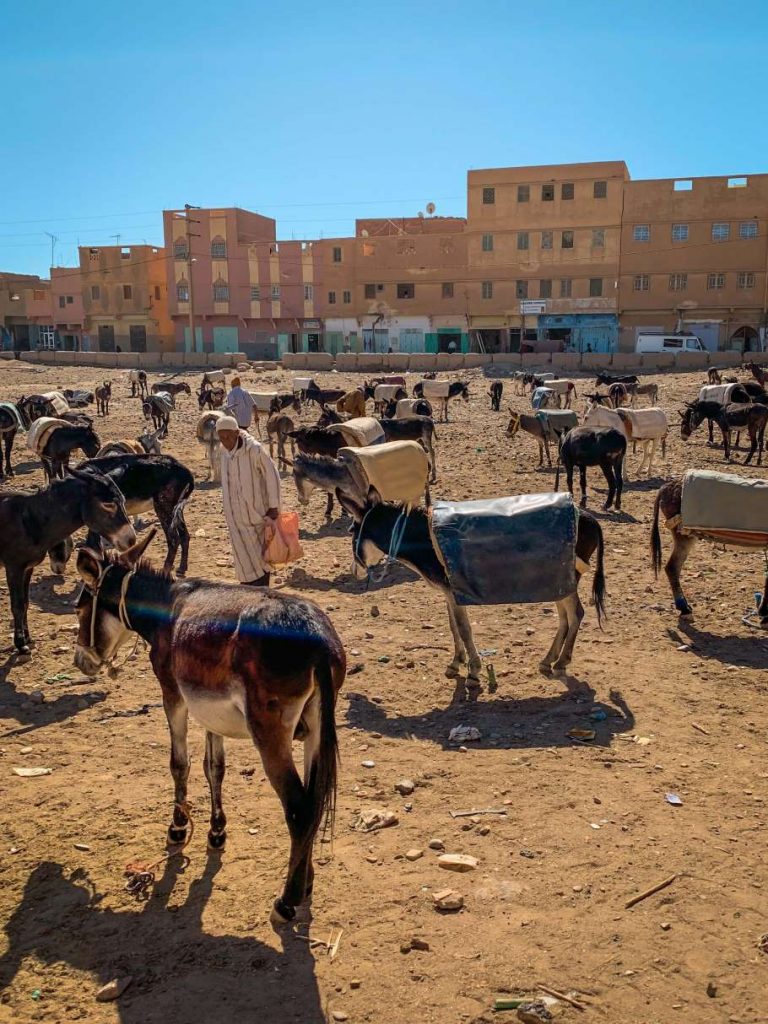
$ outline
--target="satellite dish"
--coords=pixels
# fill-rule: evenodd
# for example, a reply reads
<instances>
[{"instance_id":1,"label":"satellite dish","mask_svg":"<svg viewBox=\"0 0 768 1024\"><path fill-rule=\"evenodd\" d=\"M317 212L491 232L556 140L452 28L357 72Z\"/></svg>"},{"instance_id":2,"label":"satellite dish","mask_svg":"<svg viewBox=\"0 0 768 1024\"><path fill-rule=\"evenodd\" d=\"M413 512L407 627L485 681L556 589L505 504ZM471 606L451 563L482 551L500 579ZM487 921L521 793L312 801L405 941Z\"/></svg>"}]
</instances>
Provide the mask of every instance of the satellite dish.
<instances>
[{"instance_id":1,"label":"satellite dish","mask_svg":"<svg viewBox=\"0 0 768 1024\"><path fill-rule=\"evenodd\" d=\"M429 202L426 206L426 213L430 216L434 214L436 207L434 202Z\"/></svg>"},{"instance_id":2,"label":"satellite dish","mask_svg":"<svg viewBox=\"0 0 768 1024\"><path fill-rule=\"evenodd\" d=\"M419 211L418 213L418 217L422 219L425 217L423 216L425 216L423 211Z\"/></svg>"},{"instance_id":3,"label":"satellite dish","mask_svg":"<svg viewBox=\"0 0 768 1024\"><path fill-rule=\"evenodd\" d=\"M366 229L362 229L361 232L361 237L365 238L369 237L369 231Z\"/></svg>"}]
</instances>

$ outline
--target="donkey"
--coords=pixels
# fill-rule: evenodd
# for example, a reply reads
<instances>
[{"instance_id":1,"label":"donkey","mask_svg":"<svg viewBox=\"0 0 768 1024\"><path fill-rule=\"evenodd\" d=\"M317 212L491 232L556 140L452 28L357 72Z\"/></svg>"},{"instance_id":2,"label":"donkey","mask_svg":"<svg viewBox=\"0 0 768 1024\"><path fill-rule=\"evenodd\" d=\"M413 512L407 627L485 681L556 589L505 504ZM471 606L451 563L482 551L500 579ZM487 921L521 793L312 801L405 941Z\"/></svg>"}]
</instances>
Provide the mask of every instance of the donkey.
<instances>
[{"instance_id":1,"label":"donkey","mask_svg":"<svg viewBox=\"0 0 768 1024\"><path fill-rule=\"evenodd\" d=\"M56 418L59 415L56 410L50 399L43 395L35 394L27 396L22 396L16 404L16 406L27 428L36 420L45 416Z\"/></svg>"},{"instance_id":2,"label":"donkey","mask_svg":"<svg viewBox=\"0 0 768 1024\"><path fill-rule=\"evenodd\" d=\"M406 400L394 401L385 404L382 410L382 417L390 419L396 418L401 419L405 419L422 416L433 418L433 409L431 403L426 399L404 399Z\"/></svg>"},{"instance_id":3,"label":"donkey","mask_svg":"<svg viewBox=\"0 0 768 1024\"><path fill-rule=\"evenodd\" d=\"M285 455L285 449L286 439L290 439L292 459L295 457L295 442L290 433L296 429L293 419L287 414L277 412L270 415L266 425L267 436L269 443L270 456L272 459L275 442L277 443L278 459L278 468L284 468L288 465Z\"/></svg>"},{"instance_id":4,"label":"donkey","mask_svg":"<svg viewBox=\"0 0 768 1024\"><path fill-rule=\"evenodd\" d=\"M653 568L657 577L662 564L662 547L659 529L659 516L660 510L673 537L673 549L664 568L669 583L676 608L682 619L693 619L693 611L682 589L680 575L684 564L695 546L697 539L708 536L719 543L729 543L718 535L709 535L704 531L697 531L696 535L682 533L680 529L680 520L682 504L682 480L670 480L659 489L655 500L651 536L651 555ZM760 624L763 629L768 629L768 569L760 603L757 612Z\"/></svg>"},{"instance_id":5,"label":"donkey","mask_svg":"<svg viewBox=\"0 0 768 1024\"><path fill-rule=\"evenodd\" d=\"M315 403L321 406L333 404L343 398L346 393L345 389L322 389L312 382L312 386L308 387L302 394L302 398L308 403Z\"/></svg>"},{"instance_id":6,"label":"donkey","mask_svg":"<svg viewBox=\"0 0 768 1024\"><path fill-rule=\"evenodd\" d=\"M366 396L362 387L356 388L348 392L340 399L336 402L336 410L340 413L348 413L352 418L365 416L366 410Z\"/></svg>"},{"instance_id":7,"label":"donkey","mask_svg":"<svg viewBox=\"0 0 768 1024\"><path fill-rule=\"evenodd\" d=\"M111 455L126 454L148 454L161 455L161 446L159 440L160 431L150 432L146 431L134 440L118 440L108 442L100 448L95 457L99 458Z\"/></svg>"},{"instance_id":8,"label":"donkey","mask_svg":"<svg viewBox=\"0 0 768 1024\"><path fill-rule=\"evenodd\" d=\"M560 461L565 466L568 490L573 494L573 474L574 466L578 466L580 471L581 503L582 507L586 507L587 499L587 484L586 467L599 465L608 485L608 496L603 508L607 512L614 504L616 511L620 511L623 485L623 464L626 453L627 441L623 432L613 428L595 428L583 426L569 430L561 444L554 491L559 491Z\"/></svg>"},{"instance_id":9,"label":"donkey","mask_svg":"<svg viewBox=\"0 0 768 1024\"><path fill-rule=\"evenodd\" d=\"M29 424L24 421L19 410L15 404L10 402L0 402L0 442L4 450L4 461L0 451L0 480L14 476L11 458L13 446L18 430L27 428Z\"/></svg>"},{"instance_id":10,"label":"donkey","mask_svg":"<svg viewBox=\"0 0 768 1024\"><path fill-rule=\"evenodd\" d=\"M143 400L142 407L143 414L146 420L152 420L155 430L160 431L159 437L163 438L167 437L171 412L174 407L173 397L164 393L150 395Z\"/></svg>"},{"instance_id":11,"label":"donkey","mask_svg":"<svg viewBox=\"0 0 768 1024\"><path fill-rule=\"evenodd\" d=\"M731 431L747 428L750 440L750 449L743 463L748 464L757 450L757 465L761 465L765 431L768 424L768 406L757 404L733 403L723 406L717 402L707 401L699 401L692 403L687 403L685 412L679 412L681 419L681 438L688 440L697 427L706 419L710 421L710 431L712 423L716 423L722 433L725 462L731 461Z\"/></svg>"},{"instance_id":12,"label":"donkey","mask_svg":"<svg viewBox=\"0 0 768 1024\"><path fill-rule=\"evenodd\" d=\"M456 677L468 657L467 687L476 693L480 688L481 658L475 646L467 610L455 601L446 571L433 543L427 510L416 507L406 515L400 506L379 502L372 488L368 501L362 504L338 492L339 501L353 518L353 553L356 567L364 574L392 549L392 540L396 527L402 530L402 537L395 558L418 573L426 583L441 592L446 601L455 650L454 657L444 673L450 678ZM547 675L565 670L570 662L584 611L577 590L557 603L558 629L550 649L539 664L540 671ZM605 587L603 534L599 524L590 514L582 512L578 515L575 551L577 585L593 554L598 552L592 595L600 623L604 614ZM505 563L499 571L515 571ZM401 518L405 514L404 525Z\"/></svg>"},{"instance_id":13,"label":"donkey","mask_svg":"<svg viewBox=\"0 0 768 1024\"><path fill-rule=\"evenodd\" d=\"M628 385L620 382L617 382L610 385L609 390L609 398L612 408L617 409L621 406L629 404L630 399Z\"/></svg>"},{"instance_id":14,"label":"donkey","mask_svg":"<svg viewBox=\"0 0 768 1024\"><path fill-rule=\"evenodd\" d=\"M569 410L555 411L532 416L515 412L510 405L510 420L506 432L506 437L513 438L520 429L533 436L538 442L540 460L539 467L543 467L543 456L546 452L548 467L552 466L549 444L551 440L559 445L562 436L578 425L578 420L575 412Z\"/></svg>"},{"instance_id":15,"label":"donkey","mask_svg":"<svg viewBox=\"0 0 768 1024\"><path fill-rule=\"evenodd\" d=\"M69 467L69 461L73 452L79 449L89 458L94 457L102 445L99 438L91 426L62 426L55 426L47 435L42 449L38 450L47 482L57 478L63 478Z\"/></svg>"},{"instance_id":16,"label":"donkey","mask_svg":"<svg viewBox=\"0 0 768 1024\"><path fill-rule=\"evenodd\" d=\"M294 458L292 468L299 503L303 506L309 505L310 495L316 488L327 493L325 516L330 518L334 508L334 497L338 491L353 496L357 495L360 501L364 500L365 496L359 494L359 487L349 464L339 459L326 456L301 453Z\"/></svg>"},{"instance_id":17,"label":"donkey","mask_svg":"<svg viewBox=\"0 0 768 1024\"><path fill-rule=\"evenodd\" d=\"M129 380L131 387L131 398L137 397L146 398L149 393L146 370L129 370Z\"/></svg>"},{"instance_id":18,"label":"donkey","mask_svg":"<svg viewBox=\"0 0 768 1024\"><path fill-rule=\"evenodd\" d=\"M30 652L30 635L27 620L30 582L35 567L41 563L50 550L59 551L71 534L85 526L123 550L135 543L136 535L128 519L124 498L117 485L100 473L86 473L73 469L65 480L54 480L48 487L36 491L18 492L8 489L0 491L0 562L5 568L14 624L14 644L19 655L27 656Z\"/></svg>"},{"instance_id":19,"label":"donkey","mask_svg":"<svg viewBox=\"0 0 768 1024\"><path fill-rule=\"evenodd\" d=\"M335 458L340 448L345 446L346 442L341 433L327 430L325 427L303 427L290 431L288 435L295 443L301 453L323 455Z\"/></svg>"},{"instance_id":20,"label":"donkey","mask_svg":"<svg viewBox=\"0 0 768 1024\"><path fill-rule=\"evenodd\" d=\"M300 396L291 392L286 393L280 393L274 396L270 404L269 412L270 414L290 408L295 412L300 415L302 409Z\"/></svg>"},{"instance_id":21,"label":"donkey","mask_svg":"<svg viewBox=\"0 0 768 1024\"><path fill-rule=\"evenodd\" d=\"M185 575L188 567L190 537L184 515L185 507L194 489L194 475L185 465L169 455L114 455L83 462L79 468L84 473L104 476L116 484L124 494L127 512L134 516L153 509L166 538L167 553L164 569L172 572L177 552L181 551L178 575ZM92 531L86 539L87 546L99 548L99 541Z\"/></svg>"},{"instance_id":22,"label":"donkey","mask_svg":"<svg viewBox=\"0 0 768 1024\"><path fill-rule=\"evenodd\" d=\"M442 421L448 423L448 416L449 402L452 398L461 397L464 402L469 403L470 399L469 392L469 386L468 382L454 381L449 386L448 396L435 399L439 404L442 414ZM414 387L413 392L413 396L417 398L424 398L423 382L419 381Z\"/></svg>"},{"instance_id":23,"label":"donkey","mask_svg":"<svg viewBox=\"0 0 768 1024\"><path fill-rule=\"evenodd\" d=\"M95 397L95 392L79 389L63 389L62 394L72 409L85 408L89 405L94 403Z\"/></svg>"},{"instance_id":24,"label":"donkey","mask_svg":"<svg viewBox=\"0 0 768 1024\"><path fill-rule=\"evenodd\" d=\"M283 893L274 903L270 918L277 925L294 919L297 906L311 895L314 878L311 849L323 819L332 828L335 803L338 751L335 717L336 698L345 678L347 656L329 617L312 601L272 590L206 582L179 583L140 559L153 535L151 531L144 541L119 558L84 549L78 555L78 571L85 584L77 608L79 627L74 664L87 675L95 676L133 631L150 646L150 660L160 685L171 738L171 773L174 785L174 808L167 841L176 844L186 841L190 824L187 801L188 766L187 731L188 713L206 729L204 771L210 787L211 811L208 844L212 850L225 847L226 821L221 795L225 766L224 738L251 739L259 754L266 774L282 803L292 845ZM304 741L304 781L294 765L292 747L295 738Z\"/></svg>"},{"instance_id":25,"label":"donkey","mask_svg":"<svg viewBox=\"0 0 768 1024\"><path fill-rule=\"evenodd\" d=\"M221 444L216 429L216 422L225 415L221 410L212 410L200 415L196 425L196 436L198 441L205 446L205 458L208 464L208 474L206 478L214 483L221 483Z\"/></svg>"},{"instance_id":26,"label":"donkey","mask_svg":"<svg viewBox=\"0 0 768 1024\"><path fill-rule=\"evenodd\" d=\"M199 409L201 411L207 406L209 410L217 409L224 405L226 394L225 389L219 386L215 387L204 381L200 389L197 393Z\"/></svg>"},{"instance_id":27,"label":"donkey","mask_svg":"<svg viewBox=\"0 0 768 1024\"><path fill-rule=\"evenodd\" d=\"M111 382L107 381L95 389L95 394L97 415L105 416L109 415L109 405L112 393L112 389Z\"/></svg>"},{"instance_id":28,"label":"donkey","mask_svg":"<svg viewBox=\"0 0 768 1024\"><path fill-rule=\"evenodd\" d=\"M597 386L603 385L608 386L615 383L628 384L639 384L639 378L635 374L623 375L618 375L612 374L607 371L598 371L596 375L596 380L595 382Z\"/></svg>"},{"instance_id":29,"label":"donkey","mask_svg":"<svg viewBox=\"0 0 768 1024\"><path fill-rule=\"evenodd\" d=\"M743 368L751 373L757 382L764 388L768 384L768 379L762 367L753 362L747 362L743 364Z\"/></svg>"},{"instance_id":30,"label":"donkey","mask_svg":"<svg viewBox=\"0 0 768 1024\"><path fill-rule=\"evenodd\" d=\"M434 483L436 479L436 457L433 440L436 436L434 430L434 423L430 417L422 416L413 416L406 419L397 419L377 418L384 433L385 441L408 440L415 441L421 445L427 453L430 465L430 482ZM317 424L318 428L327 426L331 424L344 422L341 415L324 406L323 412ZM337 452L327 451L316 451L316 454L324 454L336 457ZM342 441L341 447L346 443Z\"/></svg>"},{"instance_id":31,"label":"donkey","mask_svg":"<svg viewBox=\"0 0 768 1024\"><path fill-rule=\"evenodd\" d=\"M186 382L176 382L166 381L153 384L151 390L151 394L159 394L164 393L169 394L175 398L178 394L185 393L191 396L191 386Z\"/></svg>"},{"instance_id":32,"label":"donkey","mask_svg":"<svg viewBox=\"0 0 768 1024\"><path fill-rule=\"evenodd\" d=\"M648 383L644 384L625 384L630 400L630 405L634 408L636 399L640 396L647 396L651 407L655 407L658 405L659 389L657 384L653 383Z\"/></svg>"},{"instance_id":33,"label":"donkey","mask_svg":"<svg viewBox=\"0 0 768 1024\"><path fill-rule=\"evenodd\" d=\"M491 400L491 410L498 412L500 411L500 406L503 390L503 381L495 381L491 383L488 393Z\"/></svg>"}]
</instances>

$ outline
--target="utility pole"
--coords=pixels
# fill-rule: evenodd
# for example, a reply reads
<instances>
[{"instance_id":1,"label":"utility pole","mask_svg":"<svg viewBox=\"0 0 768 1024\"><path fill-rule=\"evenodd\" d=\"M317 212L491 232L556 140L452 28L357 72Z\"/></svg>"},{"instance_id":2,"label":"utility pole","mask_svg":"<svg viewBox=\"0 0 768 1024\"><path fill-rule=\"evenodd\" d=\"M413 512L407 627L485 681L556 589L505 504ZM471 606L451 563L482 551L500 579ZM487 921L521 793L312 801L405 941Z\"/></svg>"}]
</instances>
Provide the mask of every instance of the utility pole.
<instances>
[{"instance_id":1,"label":"utility pole","mask_svg":"<svg viewBox=\"0 0 768 1024\"><path fill-rule=\"evenodd\" d=\"M200 224L199 220L193 220L190 215L191 210L201 208L185 203L186 240L187 256L187 267L189 310L190 351L194 354L197 350L195 330L194 311L193 268L193 261L191 249L191 239L200 235L190 231L191 224Z\"/></svg>"},{"instance_id":2,"label":"utility pole","mask_svg":"<svg viewBox=\"0 0 768 1024\"><path fill-rule=\"evenodd\" d=\"M54 257L55 247L58 241L58 237L54 234L48 232L44 232L51 240L51 261L50 266L53 267L54 263Z\"/></svg>"}]
</instances>

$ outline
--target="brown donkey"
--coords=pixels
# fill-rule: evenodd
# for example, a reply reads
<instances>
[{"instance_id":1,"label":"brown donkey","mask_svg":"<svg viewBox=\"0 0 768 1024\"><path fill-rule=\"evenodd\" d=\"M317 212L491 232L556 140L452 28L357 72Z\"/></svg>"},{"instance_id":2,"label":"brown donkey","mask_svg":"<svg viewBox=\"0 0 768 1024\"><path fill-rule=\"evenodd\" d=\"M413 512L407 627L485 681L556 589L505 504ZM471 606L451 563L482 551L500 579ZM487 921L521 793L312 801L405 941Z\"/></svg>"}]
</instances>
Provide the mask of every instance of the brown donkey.
<instances>
[{"instance_id":1,"label":"brown donkey","mask_svg":"<svg viewBox=\"0 0 768 1024\"><path fill-rule=\"evenodd\" d=\"M281 924L294 918L296 907L311 893L313 881L312 846L323 819L332 824L335 801L338 748L334 714L336 698L345 676L346 660L342 644L328 617L311 601L271 590L198 581L178 582L140 560L155 531L150 531L143 541L120 556L103 556L85 547L79 553L77 566L84 585L78 604L79 631L74 663L91 677L111 661L132 630L150 645L150 660L160 684L171 737L171 771L175 788L175 805L168 835L169 843L184 842L190 824L186 802L188 773L187 728L189 713L206 729L204 769L211 793L210 848L224 847L227 821L222 807L222 783L225 770L224 737L252 740L261 757L265 772L282 803L292 843L284 893L274 902L272 921ZM304 742L304 780L300 778L291 753L294 738Z\"/></svg>"}]
</instances>

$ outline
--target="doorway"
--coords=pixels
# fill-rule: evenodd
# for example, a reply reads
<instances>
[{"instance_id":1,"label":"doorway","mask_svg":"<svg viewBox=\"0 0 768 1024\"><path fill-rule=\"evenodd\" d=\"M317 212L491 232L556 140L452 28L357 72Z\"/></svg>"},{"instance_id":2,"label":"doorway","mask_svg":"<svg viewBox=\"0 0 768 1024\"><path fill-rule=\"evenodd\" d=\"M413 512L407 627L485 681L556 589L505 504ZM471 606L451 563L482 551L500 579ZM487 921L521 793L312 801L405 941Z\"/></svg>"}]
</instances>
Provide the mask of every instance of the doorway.
<instances>
[{"instance_id":1,"label":"doorway","mask_svg":"<svg viewBox=\"0 0 768 1024\"><path fill-rule=\"evenodd\" d=\"M115 352L115 334L113 325L99 325L98 330L98 343L99 351L104 352Z\"/></svg>"},{"instance_id":2,"label":"doorway","mask_svg":"<svg viewBox=\"0 0 768 1024\"><path fill-rule=\"evenodd\" d=\"M742 347L744 352L753 352L760 351L760 345L757 330L750 326L743 326L734 331L731 337L731 344Z\"/></svg>"},{"instance_id":3,"label":"doorway","mask_svg":"<svg viewBox=\"0 0 768 1024\"><path fill-rule=\"evenodd\" d=\"M129 343L131 352L146 352L146 341L147 343L146 327L142 325L130 325L129 330Z\"/></svg>"}]
</instances>

